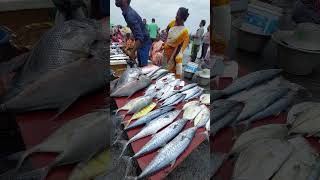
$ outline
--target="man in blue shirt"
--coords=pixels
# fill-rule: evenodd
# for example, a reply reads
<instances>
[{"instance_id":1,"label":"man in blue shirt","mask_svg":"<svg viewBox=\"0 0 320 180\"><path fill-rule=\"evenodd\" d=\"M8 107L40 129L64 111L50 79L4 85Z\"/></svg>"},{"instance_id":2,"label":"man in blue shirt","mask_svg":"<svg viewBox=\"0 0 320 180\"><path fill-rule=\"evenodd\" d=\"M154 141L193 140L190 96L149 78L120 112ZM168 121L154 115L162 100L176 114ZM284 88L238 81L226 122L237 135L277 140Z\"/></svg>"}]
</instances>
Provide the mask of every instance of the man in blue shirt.
<instances>
[{"instance_id":1,"label":"man in blue shirt","mask_svg":"<svg viewBox=\"0 0 320 180\"><path fill-rule=\"evenodd\" d=\"M126 22L127 22L129 28L130 28L135 39L135 44L133 50L130 52L126 52L126 53L133 61L137 58L139 62L139 66L142 67L148 65L149 53L149 51L151 47L151 40L149 36L149 33L144 24L141 17L139 15L135 10L131 8L130 4L131 0L116 0L115 5L121 9ZM137 57L136 55L137 52Z\"/></svg>"}]
</instances>

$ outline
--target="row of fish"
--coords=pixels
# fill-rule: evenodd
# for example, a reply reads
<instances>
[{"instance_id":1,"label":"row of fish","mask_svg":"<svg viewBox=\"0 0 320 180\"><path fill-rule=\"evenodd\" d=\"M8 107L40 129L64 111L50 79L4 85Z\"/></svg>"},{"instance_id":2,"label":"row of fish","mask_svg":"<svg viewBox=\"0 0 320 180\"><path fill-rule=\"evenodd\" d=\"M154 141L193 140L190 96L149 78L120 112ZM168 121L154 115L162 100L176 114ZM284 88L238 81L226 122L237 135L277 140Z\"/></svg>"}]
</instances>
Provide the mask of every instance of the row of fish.
<instances>
[{"instance_id":1,"label":"row of fish","mask_svg":"<svg viewBox=\"0 0 320 180\"><path fill-rule=\"evenodd\" d=\"M263 70L252 73L242 77L233 82L231 85L222 90L214 90L211 92L211 96L214 100L211 106L211 134L213 135L223 128L228 126L235 127L242 124L245 125L245 129L248 129L251 123L265 118L271 116L275 116L288 109L293 102L298 93L302 88L299 86L286 80L280 76L281 70L275 69L271 69L267 70Z\"/></svg>"},{"instance_id":2,"label":"row of fish","mask_svg":"<svg viewBox=\"0 0 320 180\"><path fill-rule=\"evenodd\" d=\"M210 122L210 111L205 104L210 105L210 94L202 94L203 90L195 84L191 84L185 85L183 81L176 79L173 74L163 69L156 67L148 67L148 69L128 69L127 71L141 72L139 74L147 77L156 82L149 85L144 92L144 95L131 100L122 107L117 110L117 113L122 110L126 110L126 115L134 115L129 121L125 121L124 131L128 131L138 127L144 127L127 141L124 147L120 157L124 154L129 144L145 137L152 135L152 138L136 153L130 159L130 160L139 158L149 153L161 148L153 159L138 177L134 177L134 179L141 179L149 176L170 165L174 165L177 158L182 154L192 141L198 128L205 127L209 128ZM197 99L187 102L183 107L181 111L174 106L192 99ZM193 121L194 127L183 130L189 121ZM128 78L129 74L125 73L119 80ZM183 118L177 118L182 112ZM139 78L139 75L134 76Z\"/></svg>"}]
</instances>

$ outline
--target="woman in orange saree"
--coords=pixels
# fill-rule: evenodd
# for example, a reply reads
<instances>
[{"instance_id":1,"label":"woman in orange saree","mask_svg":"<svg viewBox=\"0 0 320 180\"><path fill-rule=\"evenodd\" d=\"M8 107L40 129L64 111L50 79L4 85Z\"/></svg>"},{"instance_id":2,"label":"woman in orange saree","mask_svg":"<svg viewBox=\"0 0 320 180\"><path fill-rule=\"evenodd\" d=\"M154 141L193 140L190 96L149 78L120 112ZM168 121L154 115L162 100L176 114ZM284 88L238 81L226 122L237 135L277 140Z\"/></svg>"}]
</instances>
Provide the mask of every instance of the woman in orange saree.
<instances>
[{"instance_id":1,"label":"woman in orange saree","mask_svg":"<svg viewBox=\"0 0 320 180\"><path fill-rule=\"evenodd\" d=\"M158 34L156 39L154 43L152 44L151 53L151 59L154 65L161 66L163 58L163 44L164 42L160 39L160 35Z\"/></svg>"},{"instance_id":2,"label":"woman in orange saree","mask_svg":"<svg viewBox=\"0 0 320 180\"><path fill-rule=\"evenodd\" d=\"M178 11L176 15L176 19L169 24L167 28L167 32L168 36L166 41L164 45L164 49L168 71L174 73L176 73L175 74L177 78L181 78L182 74L182 66L183 54L184 50L188 47L189 41L189 33L188 29L184 26L184 23L187 19L189 15L188 10L188 9L181 7Z\"/></svg>"}]
</instances>

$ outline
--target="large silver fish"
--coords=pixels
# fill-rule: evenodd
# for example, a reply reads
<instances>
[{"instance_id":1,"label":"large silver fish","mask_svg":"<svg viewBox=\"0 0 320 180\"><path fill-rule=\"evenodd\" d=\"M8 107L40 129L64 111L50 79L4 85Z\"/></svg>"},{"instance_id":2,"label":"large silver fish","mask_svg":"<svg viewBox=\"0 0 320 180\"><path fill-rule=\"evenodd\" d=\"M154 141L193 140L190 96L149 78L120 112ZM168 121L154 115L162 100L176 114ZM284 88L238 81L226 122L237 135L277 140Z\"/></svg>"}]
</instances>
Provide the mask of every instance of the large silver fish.
<instances>
[{"instance_id":1,"label":"large silver fish","mask_svg":"<svg viewBox=\"0 0 320 180\"><path fill-rule=\"evenodd\" d=\"M30 179L30 177L37 177L40 179L44 179L49 171L54 167L84 161L89 159L99 152L106 148L110 145L110 132L106 131L105 127L106 128L110 117L109 112L99 112L88 114L76 119L70 121L70 122L63 126L47 138L44 142L37 146L27 151L22 157L19 162L17 166L16 171L17 172L24 161L30 154L37 152L55 152L59 154L55 160L48 165L43 168L20 174L15 173L13 176L19 179Z\"/></svg>"},{"instance_id":2,"label":"large silver fish","mask_svg":"<svg viewBox=\"0 0 320 180\"><path fill-rule=\"evenodd\" d=\"M215 100L221 98L221 97L231 95L245 89L248 89L252 87L257 84L261 83L274 77L278 75L283 71L279 69L269 69L267 70L263 70L254 72L240 78L239 78L226 88L222 90L216 90L211 94L214 101Z\"/></svg>"},{"instance_id":3,"label":"large silver fish","mask_svg":"<svg viewBox=\"0 0 320 180\"><path fill-rule=\"evenodd\" d=\"M104 75L105 70L104 66L106 62L102 59L93 58L89 59L78 61L72 63L64 66L52 71L26 87L23 91L13 98L6 102L0 105L0 111L17 112L23 112L46 109L59 109L57 116L62 113L80 97L90 92L97 90L106 86Z\"/></svg>"},{"instance_id":4,"label":"large silver fish","mask_svg":"<svg viewBox=\"0 0 320 180\"><path fill-rule=\"evenodd\" d=\"M169 112L155 119L150 122L139 132L128 141L123 149L121 156L125 151L128 145L133 142L144 137L155 134L156 133L163 128L174 121L177 117L180 114L181 110L175 110L170 112Z\"/></svg>"},{"instance_id":5,"label":"large silver fish","mask_svg":"<svg viewBox=\"0 0 320 180\"><path fill-rule=\"evenodd\" d=\"M125 72L122 74L118 80L116 85L115 86L114 90L111 92L113 92L119 89L120 88L121 88L127 84L133 81L137 80L141 73L141 70L137 68L127 68Z\"/></svg>"},{"instance_id":6,"label":"large silver fish","mask_svg":"<svg viewBox=\"0 0 320 180\"><path fill-rule=\"evenodd\" d=\"M19 70L13 79L7 94L3 97L3 101L7 100L13 97L23 90L28 85L38 79L45 74L60 67L83 58L88 58L90 53L91 46L95 41L100 39L101 31L102 33L101 25L93 20L87 19L80 20L73 20L65 22L63 24L55 26L43 35L39 41L28 55L20 59L21 63L11 62L18 66L13 69ZM0 74L10 73L7 71L12 69L6 67L11 64L6 63L3 68L0 64Z\"/></svg>"},{"instance_id":7,"label":"large silver fish","mask_svg":"<svg viewBox=\"0 0 320 180\"><path fill-rule=\"evenodd\" d=\"M137 179L141 179L149 176L163 168L169 165L173 166L176 160L185 150L190 144L198 128L194 127L186 130L182 132L165 146L164 146L149 164L137 178Z\"/></svg>"},{"instance_id":8,"label":"large silver fish","mask_svg":"<svg viewBox=\"0 0 320 180\"><path fill-rule=\"evenodd\" d=\"M158 148L163 146L173 138L180 133L180 132L186 124L189 121L186 119L179 119L171 124L163 130L153 136L151 140L140 149L132 158L134 158L136 159L147 153L152 151Z\"/></svg>"},{"instance_id":9,"label":"large silver fish","mask_svg":"<svg viewBox=\"0 0 320 180\"><path fill-rule=\"evenodd\" d=\"M142 76L140 76L139 79L131 81L126 84L125 84L114 91L110 96L111 97L130 97L136 93L138 91L143 89L147 87L151 84L151 80L149 78Z\"/></svg>"},{"instance_id":10,"label":"large silver fish","mask_svg":"<svg viewBox=\"0 0 320 180\"><path fill-rule=\"evenodd\" d=\"M158 117L165 114L174 109L175 108L171 106L168 106L164 107L154 110L150 112L145 116L135 121L128 126L123 130L129 130L145 124L148 123Z\"/></svg>"}]
</instances>

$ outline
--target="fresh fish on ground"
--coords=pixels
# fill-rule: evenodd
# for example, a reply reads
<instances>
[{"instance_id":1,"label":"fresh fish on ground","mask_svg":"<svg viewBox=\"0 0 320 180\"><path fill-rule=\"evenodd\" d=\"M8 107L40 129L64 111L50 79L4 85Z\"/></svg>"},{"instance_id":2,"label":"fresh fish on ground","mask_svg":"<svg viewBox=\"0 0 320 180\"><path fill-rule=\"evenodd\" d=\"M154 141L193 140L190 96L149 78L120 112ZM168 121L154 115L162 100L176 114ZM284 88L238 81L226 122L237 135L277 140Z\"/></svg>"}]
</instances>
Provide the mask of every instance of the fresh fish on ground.
<instances>
[{"instance_id":1,"label":"fresh fish on ground","mask_svg":"<svg viewBox=\"0 0 320 180\"><path fill-rule=\"evenodd\" d=\"M58 157L46 167L21 174L16 175L20 179L28 179L31 177L41 177L41 179L44 179L48 172L54 167L63 165L70 164L87 160L91 158L97 153L108 147L110 144L110 135L106 128L108 129L109 113L105 112L96 112L94 113L85 115L82 117L75 119L63 126L51 135L44 143L29 150L23 155L21 160L20 160L16 169L18 171L24 160L27 157L32 153L37 152L55 152L60 153ZM40 150L39 148L45 148Z\"/></svg>"},{"instance_id":2,"label":"fresh fish on ground","mask_svg":"<svg viewBox=\"0 0 320 180\"><path fill-rule=\"evenodd\" d=\"M125 110L128 110L132 109L135 104L139 101L141 101L141 99L145 98L142 96L143 97L138 97L131 100L123 106L116 111L116 115L119 111Z\"/></svg>"},{"instance_id":3,"label":"fresh fish on ground","mask_svg":"<svg viewBox=\"0 0 320 180\"><path fill-rule=\"evenodd\" d=\"M317 134L319 131L320 133L320 125L319 121L320 115L320 104L315 104L314 106L307 110L299 114L298 115L292 125L292 126L289 131L290 134L293 133L308 134L309 136Z\"/></svg>"},{"instance_id":4,"label":"fresh fish on ground","mask_svg":"<svg viewBox=\"0 0 320 180\"><path fill-rule=\"evenodd\" d=\"M232 107L230 111L220 119L212 124L210 127L210 134L213 136L217 133L223 128L224 128L229 125L232 124L233 121L236 120L236 119L241 112L243 108L243 104L237 104L236 106Z\"/></svg>"},{"instance_id":5,"label":"fresh fish on ground","mask_svg":"<svg viewBox=\"0 0 320 180\"><path fill-rule=\"evenodd\" d=\"M140 149L132 158L134 158L136 159L147 153L164 146L172 139L177 136L184 127L188 121L187 119L179 119L171 124L163 130L154 135L151 140Z\"/></svg>"},{"instance_id":6,"label":"fresh fish on ground","mask_svg":"<svg viewBox=\"0 0 320 180\"><path fill-rule=\"evenodd\" d=\"M300 179L302 180L307 179L312 170L312 166L316 161L317 157L317 153L303 137L298 137L288 140L289 142L293 147L293 151L289 158L281 167L278 171L271 179L272 180L285 180Z\"/></svg>"},{"instance_id":7,"label":"fresh fish on ground","mask_svg":"<svg viewBox=\"0 0 320 180\"><path fill-rule=\"evenodd\" d=\"M288 93L289 89L287 88L278 88L280 89L275 89L270 91L266 91L265 93L258 94L255 96L251 98L246 102L242 112L240 114L236 121L233 123L235 124L250 117L254 115L260 111L263 110L273 103L278 99L284 96Z\"/></svg>"},{"instance_id":8,"label":"fresh fish on ground","mask_svg":"<svg viewBox=\"0 0 320 180\"><path fill-rule=\"evenodd\" d=\"M133 81L126 84L119 88L110 95L110 97L129 97L136 93L136 92L145 88L151 84L151 80L150 79L143 76L140 76L139 79Z\"/></svg>"},{"instance_id":9,"label":"fresh fish on ground","mask_svg":"<svg viewBox=\"0 0 320 180\"><path fill-rule=\"evenodd\" d=\"M156 93L156 85L155 84L151 84L146 90L144 94L147 96L150 95L154 95L152 94Z\"/></svg>"},{"instance_id":10,"label":"fresh fish on ground","mask_svg":"<svg viewBox=\"0 0 320 180\"><path fill-rule=\"evenodd\" d=\"M184 94L178 93L174 95L165 100L161 106L161 107L166 106L173 106L178 104L184 100L186 95Z\"/></svg>"},{"instance_id":11,"label":"fresh fish on ground","mask_svg":"<svg viewBox=\"0 0 320 180\"><path fill-rule=\"evenodd\" d=\"M269 69L267 70L263 70L254 72L242 77L237 79L230 85L226 88L222 90L214 90L211 97L215 100L221 98L221 97L234 94L242 90L251 88L252 87L257 84L261 83L265 81L275 77L279 75L282 71L283 70L277 69Z\"/></svg>"},{"instance_id":12,"label":"fresh fish on ground","mask_svg":"<svg viewBox=\"0 0 320 180\"><path fill-rule=\"evenodd\" d=\"M232 154L237 154L241 152L248 147L253 143L263 139L284 139L286 136L287 138L288 130L285 124L269 124L267 125L259 126L241 134L234 144L231 151L229 152Z\"/></svg>"},{"instance_id":13,"label":"fresh fish on ground","mask_svg":"<svg viewBox=\"0 0 320 180\"><path fill-rule=\"evenodd\" d=\"M151 96L144 96L144 97L135 102L133 106L128 110L127 114L133 114L140 111L141 110L145 107L149 105L152 101L153 97Z\"/></svg>"},{"instance_id":14,"label":"fresh fish on ground","mask_svg":"<svg viewBox=\"0 0 320 180\"><path fill-rule=\"evenodd\" d=\"M293 150L292 145L286 141L281 140L277 139L266 139L268 140L263 140L256 142L246 149L241 152L235 164L232 179L237 180L250 179L269 180L280 168L283 164L290 156Z\"/></svg>"},{"instance_id":15,"label":"fresh fish on ground","mask_svg":"<svg viewBox=\"0 0 320 180\"><path fill-rule=\"evenodd\" d=\"M135 113L132 117L131 119L126 122L126 126L128 126L131 122L133 120L138 119L144 116L154 109L155 108L157 104L155 102L151 102L150 104L142 109L138 112Z\"/></svg>"},{"instance_id":16,"label":"fresh fish on ground","mask_svg":"<svg viewBox=\"0 0 320 180\"><path fill-rule=\"evenodd\" d=\"M303 112L311 108L318 103L316 102L303 102L298 104L297 104L292 107L288 113L287 118L287 124L289 124L289 125L293 123L298 115Z\"/></svg>"},{"instance_id":17,"label":"fresh fish on ground","mask_svg":"<svg viewBox=\"0 0 320 180\"><path fill-rule=\"evenodd\" d=\"M196 133L197 129L198 128L194 127L186 130L182 132L165 146L162 148L156 156L142 172L136 179L142 179L149 176L163 168L169 165L173 166L174 165L177 158L187 149Z\"/></svg>"},{"instance_id":18,"label":"fresh fish on ground","mask_svg":"<svg viewBox=\"0 0 320 180\"><path fill-rule=\"evenodd\" d=\"M200 102L195 100L196 101L191 101L187 103L183 106L182 110L186 110L189 106L198 105L200 105Z\"/></svg>"},{"instance_id":19,"label":"fresh fish on ground","mask_svg":"<svg viewBox=\"0 0 320 180\"><path fill-rule=\"evenodd\" d=\"M163 75L164 75L168 73L168 71L164 69L161 69L156 72L151 76L151 80L153 80L157 79Z\"/></svg>"},{"instance_id":20,"label":"fresh fish on ground","mask_svg":"<svg viewBox=\"0 0 320 180\"><path fill-rule=\"evenodd\" d=\"M7 93L3 98L2 101L7 101L15 96L25 89L25 87L29 85L47 73L58 68L60 68L68 64L84 58L88 58L90 54L90 46L97 40L101 40L100 36L102 33L102 28L98 22L90 19L84 19L80 20L73 20L65 22L63 24L55 26L45 33L28 55L21 59L20 59L22 63L10 62L5 64L1 64L0 70L7 70L8 68L2 66L11 66L11 63L14 63L15 69L19 69L10 84ZM5 74L11 72L0 72L0 74Z\"/></svg>"},{"instance_id":21,"label":"fresh fish on ground","mask_svg":"<svg viewBox=\"0 0 320 180\"><path fill-rule=\"evenodd\" d=\"M159 117L158 117L150 122L139 132L128 141L123 149L121 156L125 151L127 147L129 144L147 136L152 135L156 133L163 128L174 121L177 117L180 114L181 110L176 110L169 112Z\"/></svg>"},{"instance_id":22,"label":"fresh fish on ground","mask_svg":"<svg viewBox=\"0 0 320 180\"><path fill-rule=\"evenodd\" d=\"M148 74L153 71L158 70L161 68L158 66L152 65L154 66L146 66L141 68L141 73L146 75L147 74Z\"/></svg>"},{"instance_id":23,"label":"fresh fish on ground","mask_svg":"<svg viewBox=\"0 0 320 180\"><path fill-rule=\"evenodd\" d=\"M85 161L80 163L74 168L69 177L68 180L84 180L93 179L98 176L103 175L107 170L109 164L110 156L109 150L106 150L101 153L98 154L93 158L88 161Z\"/></svg>"},{"instance_id":24,"label":"fresh fish on ground","mask_svg":"<svg viewBox=\"0 0 320 180\"><path fill-rule=\"evenodd\" d=\"M36 81L24 88L24 90L16 96L8 101L0 105L0 111L5 112L25 112L37 110L50 109L59 109L56 117L61 114L80 97L106 86L104 75L105 69L105 61L101 59L93 58L74 62L57 69L53 70Z\"/></svg>"},{"instance_id":25,"label":"fresh fish on ground","mask_svg":"<svg viewBox=\"0 0 320 180\"><path fill-rule=\"evenodd\" d=\"M155 73L161 69L162 68L157 68L155 69L146 75L147 77L151 78Z\"/></svg>"},{"instance_id":26,"label":"fresh fish on ground","mask_svg":"<svg viewBox=\"0 0 320 180\"><path fill-rule=\"evenodd\" d=\"M200 87L196 86L192 88L185 91L181 92L182 94L186 94L185 100L186 99L188 99L199 92L201 89Z\"/></svg>"},{"instance_id":27,"label":"fresh fish on ground","mask_svg":"<svg viewBox=\"0 0 320 180\"><path fill-rule=\"evenodd\" d=\"M203 88L199 88L201 89L196 93L190 97L184 100L190 101L188 100L190 100L199 98L203 93L204 89Z\"/></svg>"},{"instance_id":28,"label":"fresh fish on ground","mask_svg":"<svg viewBox=\"0 0 320 180\"><path fill-rule=\"evenodd\" d=\"M159 100L160 101L158 102L163 101L174 95L178 93L178 91L174 90L174 88L171 89L169 89L171 90L163 94Z\"/></svg>"},{"instance_id":29,"label":"fresh fish on ground","mask_svg":"<svg viewBox=\"0 0 320 180\"><path fill-rule=\"evenodd\" d=\"M208 120L209 122L210 118L210 110L204 105L202 105L200 106L202 110L199 113L194 120L194 126L198 128L205 127L205 126Z\"/></svg>"},{"instance_id":30,"label":"fresh fish on ground","mask_svg":"<svg viewBox=\"0 0 320 180\"><path fill-rule=\"evenodd\" d=\"M293 92L289 92L287 96L283 97L275 102L265 109L252 116L248 119L242 122L241 124L245 124L246 126L246 128L248 128L252 122L263 119L270 116L275 116L279 115L282 111L284 111L289 107L293 100L295 95Z\"/></svg>"},{"instance_id":31,"label":"fresh fish on ground","mask_svg":"<svg viewBox=\"0 0 320 180\"><path fill-rule=\"evenodd\" d=\"M200 101L201 103L206 105L210 105L210 94L204 94L200 96Z\"/></svg>"},{"instance_id":32,"label":"fresh fish on ground","mask_svg":"<svg viewBox=\"0 0 320 180\"><path fill-rule=\"evenodd\" d=\"M157 92L155 97L158 99L162 98L161 97L164 93L169 91L172 87L170 86L166 86Z\"/></svg>"},{"instance_id":33,"label":"fresh fish on ground","mask_svg":"<svg viewBox=\"0 0 320 180\"><path fill-rule=\"evenodd\" d=\"M141 70L137 68L127 68L125 72L123 72L123 73L118 80L113 92L127 84L135 80L137 80L141 73Z\"/></svg>"},{"instance_id":34,"label":"fresh fish on ground","mask_svg":"<svg viewBox=\"0 0 320 180\"><path fill-rule=\"evenodd\" d=\"M130 124L124 129L125 131L138 127L138 126L146 124L155 119L159 117L160 116L165 116L168 112L173 110L175 108L171 106L166 106L152 111L145 116L137 120Z\"/></svg>"},{"instance_id":35,"label":"fresh fish on ground","mask_svg":"<svg viewBox=\"0 0 320 180\"><path fill-rule=\"evenodd\" d=\"M319 157L313 166L312 170L307 179L308 180L318 180L320 176L320 164Z\"/></svg>"},{"instance_id":36,"label":"fresh fish on ground","mask_svg":"<svg viewBox=\"0 0 320 180\"><path fill-rule=\"evenodd\" d=\"M211 124L216 122L223 116L228 112L235 106L238 104L240 104L240 102L228 100L220 99L222 100L218 100L213 102L212 103L210 107L211 111L210 117L211 115Z\"/></svg>"},{"instance_id":37,"label":"fresh fish on ground","mask_svg":"<svg viewBox=\"0 0 320 180\"><path fill-rule=\"evenodd\" d=\"M193 120L195 119L198 114L199 114L202 109L202 107L198 105L192 105L188 106L188 107L184 109L183 116L184 119Z\"/></svg>"},{"instance_id":38,"label":"fresh fish on ground","mask_svg":"<svg viewBox=\"0 0 320 180\"><path fill-rule=\"evenodd\" d=\"M178 91L183 92L190 89L195 87L196 86L198 85L195 83L191 83L193 84L189 84L185 86Z\"/></svg>"},{"instance_id":39,"label":"fresh fish on ground","mask_svg":"<svg viewBox=\"0 0 320 180\"><path fill-rule=\"evenodd\" d=\"M174 73L169 73L164 76L158 79L157 81L162 81L162 82L167 79L170 78L170 79L174 77Z\"/></svg>"}]
</instances>

